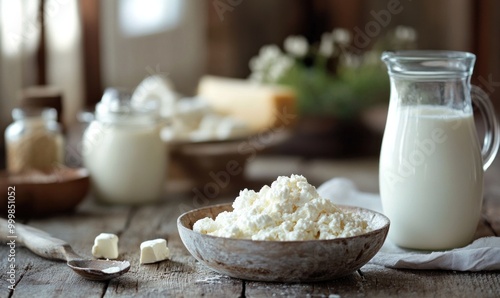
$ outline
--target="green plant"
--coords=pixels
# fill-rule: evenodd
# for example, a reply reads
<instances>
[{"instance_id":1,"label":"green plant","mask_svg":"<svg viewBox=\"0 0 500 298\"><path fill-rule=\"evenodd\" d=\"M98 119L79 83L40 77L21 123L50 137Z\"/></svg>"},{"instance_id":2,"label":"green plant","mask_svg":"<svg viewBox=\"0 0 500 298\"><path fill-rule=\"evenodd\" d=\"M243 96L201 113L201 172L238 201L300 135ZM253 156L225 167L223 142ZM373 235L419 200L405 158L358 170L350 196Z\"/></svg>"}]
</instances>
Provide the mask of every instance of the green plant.
<instances>
[{"instance_id":1,"label":"green plant","mask_svg":"<svg viewBox=\"0 0 500 298\"><path fill-rule=\"evenodd\" d=\"M323 35L320 42L311 44L303 36L291 36L285 39L283 52L277 45L267 45L261 48L259 55L250 60L250 66L251 72L250 79L261 83L286 85L295 89L298 99L299 110L302 115L327 115L336 117L340 119L349 119L354 118L370 105L388 101L389 93L389 81L386 68L380 60L381 53L386 50L412 49L415 45L416 35L413 29L405 27L397 27L375 42L370 50L362 52L351 45L351 35L346 29L336 29Z\"/></svg>"}]
</instances>

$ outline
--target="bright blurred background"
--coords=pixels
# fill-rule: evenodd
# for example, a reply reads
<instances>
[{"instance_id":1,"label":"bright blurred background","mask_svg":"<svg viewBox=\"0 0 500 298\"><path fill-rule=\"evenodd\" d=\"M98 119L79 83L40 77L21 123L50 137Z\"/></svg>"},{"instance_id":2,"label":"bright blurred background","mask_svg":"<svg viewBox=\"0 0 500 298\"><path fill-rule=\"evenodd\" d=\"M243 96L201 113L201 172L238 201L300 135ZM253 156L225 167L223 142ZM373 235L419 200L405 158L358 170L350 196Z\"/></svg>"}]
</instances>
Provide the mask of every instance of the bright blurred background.
<instances>
[{"instance_id":1,"label":"bright blurred background","mask_svg":"<svg viewBox=\"0 0 500 298\"><path fill-rule=\"evenodd\" d=\"M107 87L135 88L144 78L156 74L166 75L179 93L189 96L195 94L201 77L208 75L245 79L289 85L297 89L300 120L292 138L274 149L273 153L340 158L364 155L376 156L385 119L384 112L388 99L388 85L384 67L379 63L380 51L395 49L439 49L469 51L477 55L473 82L488 92L498 110L500 106L500 2L492 0L352 0L348 1L334 0L212 0L206 1L189 0L0 0L0 127L3 131L12 120L10 113L20 100L20 92L29 86L48 85L62 89L63 121L67 128L78 122L77 117L82 110L92 110Z\"/></svg>"}]
</instances>

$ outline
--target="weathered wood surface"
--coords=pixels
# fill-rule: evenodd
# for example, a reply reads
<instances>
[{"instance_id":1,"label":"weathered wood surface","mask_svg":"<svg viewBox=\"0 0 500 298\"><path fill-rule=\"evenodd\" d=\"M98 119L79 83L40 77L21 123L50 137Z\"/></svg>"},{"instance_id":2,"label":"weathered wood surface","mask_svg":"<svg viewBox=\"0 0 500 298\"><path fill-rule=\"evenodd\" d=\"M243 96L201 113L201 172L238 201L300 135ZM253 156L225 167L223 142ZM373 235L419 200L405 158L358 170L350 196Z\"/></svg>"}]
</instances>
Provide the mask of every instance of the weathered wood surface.
<instances>
[{"instance_id":1,"label":"weathered wood surface","mask_svg":"<svg viewBox=\"0 0 500 298\"><path fill-rule=\"evenodd\" d=\"M435 271L395 270L371 264L365 265L360 272L341 279L323 283L295 284L268 283L244 281L227 277L213 272L201 265L187 252L178 235L176 221L182 209L196 207L200 204L214 204L234 200L231 195L207 202L194 202L192 195L172 195L161 204L138 207L118 207L98 206L90 198L73 214L42 219L32 219L24 221L70 243L76 252L84 256L91 257L91 249L95 236L102 232L116 233L120 238L119 246L121 259L129 260L132 266L127 274L108 282L93 282L82 279L63 263L41 259L24 248L16 248L16 291L8 290L7 261L9 250L5 245L0 246L1 271L0 276L0 297L165 297L274 297L338 297L368 296L373 297L500 297L500 272L467 273ZM306 161L298 159L276 159L274 164L283 166L269 167L273 159L258 159L249 169L251 177L267 183L274 180L276 176L297 173L312 177L311 182L318 184L334 176L345 176L354 180L362 191L377 191L376 161L353 161L350 167L348 162ZM497 161L495 167L487 173L487 185L483 220L478 228L477 237L489 235L500 235L500 167ZM172 260L150 265L139 265L139 246L141 242L155 238L166 238L171 251Z\"/></svg>"}]
</instances>

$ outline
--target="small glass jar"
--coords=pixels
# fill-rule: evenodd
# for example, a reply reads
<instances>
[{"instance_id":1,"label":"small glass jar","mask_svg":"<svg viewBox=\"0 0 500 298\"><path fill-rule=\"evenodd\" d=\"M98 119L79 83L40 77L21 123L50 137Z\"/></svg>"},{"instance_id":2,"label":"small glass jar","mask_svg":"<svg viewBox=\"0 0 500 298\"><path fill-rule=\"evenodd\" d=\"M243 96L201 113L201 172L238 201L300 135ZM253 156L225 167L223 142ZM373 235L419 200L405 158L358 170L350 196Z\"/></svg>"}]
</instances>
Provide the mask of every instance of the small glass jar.
<instances>
[{"instance_id":1,"label":"small glass jar","mask_svg":"<svg viewBox=\"0 0 500 298\"><path fill-rule=\"evenodd\" d=\"M15 108L12 112L12 116L15 121L6 128L5 135L7 162L7 170L11 173L16 174L28 171L35 170L46 172L50 172L53 168L63 164L64 158L64 139L61 131L61 127L57 121L57 111L52 108Z\"/></svg>"},{"instance_id":2,"label":"small glass jar","mask_svg":"<svg viewBox=\"0 0 500 298\"><path fill-rule=\"evenodd\" d=\"M165 185L167 154L165 143L161 140L158 114L155 110L142 107L133 107L128 96L121 93L115 89L108 89L96 107L95 120L90 123L83 136L83 161L85 166L89 170L93 193L96 199L104 203L119 204L142 204L156 201L162 197Z\"/></svg>"}]
</instances>

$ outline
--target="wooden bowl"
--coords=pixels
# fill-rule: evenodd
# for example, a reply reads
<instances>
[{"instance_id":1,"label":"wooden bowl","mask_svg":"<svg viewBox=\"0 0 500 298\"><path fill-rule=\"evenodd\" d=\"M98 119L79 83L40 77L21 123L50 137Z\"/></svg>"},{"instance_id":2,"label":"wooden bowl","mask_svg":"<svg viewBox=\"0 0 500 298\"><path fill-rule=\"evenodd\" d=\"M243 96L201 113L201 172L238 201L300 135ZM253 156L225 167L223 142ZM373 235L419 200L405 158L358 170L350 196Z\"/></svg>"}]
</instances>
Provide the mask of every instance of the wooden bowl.
<instances>
[{"instance_id":1,"label":"wooden bowl","mask_svg":"<svg viewBox=\"0 0 500 298\"><path fill-rule=\"evenodd\" d=\"M8 195L1 197L0 208L1 215L5 217L7 215L8 203L15 202L15 217L42 216L47 216L71 211L83 200L89 189L89 175L87 170L83 168L61 168L47 174L38 173L32 173L20 175L10 175L5 172L0 173L0 189L6 191Z\"/></svg>"},{"instance_id":2,"label":"wooden bowl","mask_svg":"<svg viewBox=\"0 0 500 298\"><path fill-rule=\"evenodd\" d=\"M194 185L206 185L207 183L214 182L213 174L222 173L226 173L230 175L231 181L231 186L235 186L239 192L239 186L244 179L244 174L247 163L252 161L257 155L266 151L282 143L290 137L291 132L287 130L265 132L234 139L191 142L187 141L169 142L170 150L170 161L175 169L179 169L179 174L176 176L187 177L194 181Z\"/></svg>"},{"instance_id":3,"label":"wooden bowl","mask_svg":"<svg viewBox=\"0 0 500 298\"><path fill-rule=\"evenodd\" d=\"M390 223L387 217L379 213L366 209L355 207L337 206L343 210L360 214L374 230L358 236L325 240L293 241L258 241L226 238L197 233L192 230L193 224L199 219L206 217L215 218L220 212L233 210L231 204L222 204L190 211L181 215L178 219L177 223L180 236L188 251L200 262L215 271L233 277L247 280L281 282L314 282L334 279L351 274L368 262L381 248L386 238Z\"/></svg>"}]
</instances>

